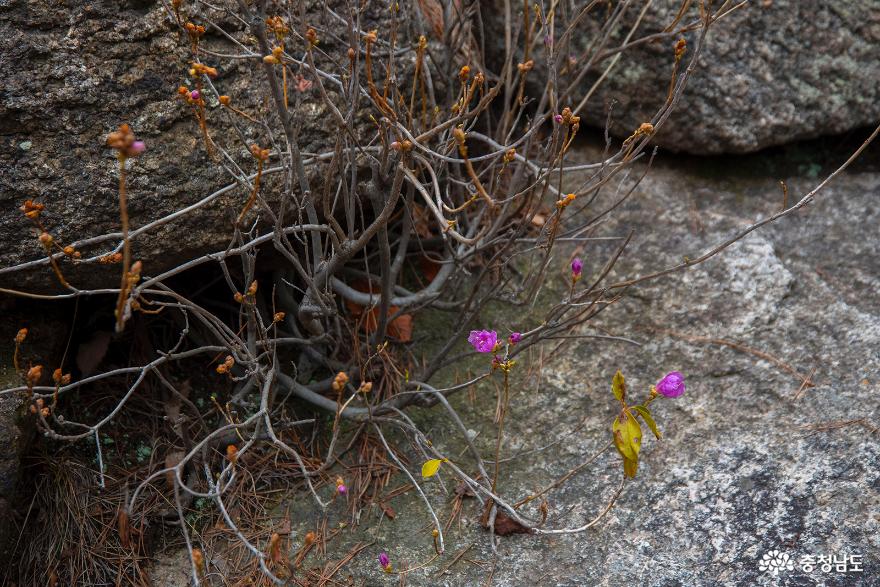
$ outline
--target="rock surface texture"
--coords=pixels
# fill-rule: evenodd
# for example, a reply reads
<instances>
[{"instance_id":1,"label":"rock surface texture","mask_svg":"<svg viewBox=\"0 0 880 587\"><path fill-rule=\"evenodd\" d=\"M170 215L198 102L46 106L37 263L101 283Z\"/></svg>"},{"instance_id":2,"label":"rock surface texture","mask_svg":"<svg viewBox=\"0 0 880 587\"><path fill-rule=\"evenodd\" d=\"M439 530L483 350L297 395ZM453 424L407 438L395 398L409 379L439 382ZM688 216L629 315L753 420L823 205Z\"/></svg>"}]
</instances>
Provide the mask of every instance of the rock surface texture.
<instances>
[{"instance_id":1,"label":"rock surface texture","mask_svg":"<svg viewBox=\"0 0 880 587\"><path fill-rule=\"evenodd\" d=\"M880 569L880 447L876 430L880 388L880 298L866 294L880 287L880 241L877 237L880 173L862 170L842 175L804 211L756 233L701 266L634 288L586 334L612 334L636 340L641 346L595 338L566 344L538 375L513 386L500 490L514 501L550 485L607 443L616 409L609 382L617 367L626 374L631 395L641 397L664 372L677 369L686 375L687 393L678 399L657 401L653 413L664 436L661 442L646 438L637 479L627 484L615 507L598 525L583 533L546 537L517 535L500 538L494 571L487 533L479 527L480 507L472 498L446 534L447 555L407 575L407 585L460 587L482 584L493 572L492 586L539 586L874 585ZM799 176L809 165L763 173L739 160L726 161L723 172L707 174L705 161L698 162L699 173L665 167L661 159L614 222L601 230L601 236L624 235L635 229L634 241L615 270L616 278L642 274L691 258L780 206L777 178L786 177L792 199L812 188L816 181ZM417 494L410 492L387 502L397 516L388 521L376 507L353 532L346 531L330 544L325 558L306 558L306 568L340 560L356 543L373 542L343 571L370 586L389 584L375 560L379 551L387 551L396 569L420 565L433 556L428 516ZM605 506L621 477L621 458L612 449L548 496L548 527L578 526L590 520ZM475 403L454 398L466 426L476 431L484 454L494 453L494 389L489 385L477 391ZM443 450L470 465L456 433L440 411L412 413ZM802 557L860 555L863 571L803 570ZM448 494L436 478L423 483L442 523L450 517L454 480L440 472ZM294 507L291 518L300 536L315 523L312 503ZM598 271L612 245L585 250L585 280ZM764 554L777 550L793 564L775 574L760 567ZM184 577L186 565L159 565L163 577ZM529 319L505 314L496 320L525 330ZM806 388L790 369L811 377L816 386ZM329 524L348 521L331 509ZM445 573L439 573L464 549L466 553ZM419 456L411 453L413 475L417 475ZM523 511L539 518L538 504Z\"/></svg>"},{"instance_id":2,"label":"rock surface texture","mask_svg":"<svg viewBox=\"0 0 880 587\"><path fill-rule=\"evenodd\" d=\"M698 154L745 153L793 141L843 132L880 121L880 4L875 0L856 2L826 2L822 0L772 0L751 2L717 22L709 32L695 70L678 107L656 139L661 146L674 150ZM673 65L676 33L624 53L582 113L594 125L604 125L608 103L615 100L613 133L624 138L653 116L666 99ZM653 2L632 39L659 33L674 21L682 2ZM596 23L608 15L602 4L580 25L569 52L575 57L596 39ZM638 17L644 3L634 1L623 16L617 45ZM503 27L503 10L494 10L486 17L496 42ZM698 3L694 1L679 27L699 19ZM689 46L682 63L687 63L696 40L694 32L684 34ZM544 55L534 57L536 71L547 66ZM595 77L582 83L581 94L589 89ZM588 3L576 2L578 10ZM599 65L602 71L610 59Z\"/></svg>"},{"instance_id":3,"label":"rock surface texture","mask_svg":"<svg viewBox=\"0 0 880 587\"><path fill-rule=\"evenodd\" d=\"M191 107L176 94L178 86L196 87L189 74L192 58L188 41L169 14L165 2L33 2L7 0L0 5L0 170L0 286L62 291L46 263L27 271L10 272L11 267L45 257L32 226L18 209L27 198L46 205L43 220L51 235L64 244L108 234L114 236L81 248L84 258L111 253L120 241L117 165L114 152L105 146L106 135L125 121L147 145L144 154L128 165L129 212L134 230L201 201L199 209L133 238L133 256L143 260L146 274L155 275L194 255L225 249L231 238L234 220L249 196L249 187L237 184L218 161L209 158ZM233 106L280 129L260 59L225 59L203 54L202 61L219 69L214 84L219 93L231 96ZM253 142L277 151L282 136L268 137L262 126L244 122L219 105L216 93L204 91L210 136L227 150L246 174L254 174L257 165L247 150ZM296 110L300 149L305 153L332 151L334 130L315 86L289 92L291 108ZM93 264L76 266L66 261L61 266L69 282L78 288L113 287L118 280L118 266ZM316 2L314 25L320 31L322 49L346 61L346 29ZM182 18L214 23L248 43L244 25L225 10L184 2ZM209 25L201 45L221 54L235 54L241 50ZM365 9L362 26L377 27L387 15L378 4ZM281 173L266 173L263 192L281 177ZM234 6L235 2L224 0L211 6ZM205 201L208 196L227 185L229 189Z\"/></svg>"}]
</instances>

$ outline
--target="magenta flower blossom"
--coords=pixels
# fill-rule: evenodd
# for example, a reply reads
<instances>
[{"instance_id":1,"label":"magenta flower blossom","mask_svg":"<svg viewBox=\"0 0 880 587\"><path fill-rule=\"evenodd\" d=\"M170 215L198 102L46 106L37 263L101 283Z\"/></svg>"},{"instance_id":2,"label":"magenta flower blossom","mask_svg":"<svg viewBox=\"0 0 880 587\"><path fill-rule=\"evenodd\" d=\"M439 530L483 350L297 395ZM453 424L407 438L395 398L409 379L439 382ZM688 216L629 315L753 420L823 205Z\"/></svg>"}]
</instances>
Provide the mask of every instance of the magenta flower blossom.
<instances>
[{"instance_id":1,"label":"magenta flower blossom","mask_svg":"<svg viewBox=\"0 0 880 587\"><path fill-rule=\"evenodd\" d=\"M575 281L581 277L583 269L583 262L581 258L577 257L572 260L571 265L572 277Z\"/></svg>"},{"instance_id":2,"label":"magenta flower blossom","mask_svg":"<svg viewBox=\"0 0 880 587\"><path fill-rule=\"evenodd\" d=\"M129 156L136 156L142 153L146 149L144 141L134 141L130 146L127 151Z\"/></svg>"},{"instance_id":3,"label":"magenta flower blossom","mask_svg":"<svg viewBox=\"0 0 880 587\"><path fill-rule=\"evenodd\" d=\"M344 484L341 484L337 485L337 490L340 495L345 495L347 492L347 488Z\"/></svg>"},{"instance_id":4,"label":"magenta flower blossom","mask_svg":"<svg viewBox=\"0 0 880 587\"><path fill-rule=\"evenodd\" d=\"M190 94L190 98L194 101L198 101L200 98L200 92L197 90L192 90Z\"/></svg>"},{"instance_id":5,"label":"magenta flower blossom","mask_svg":"<svg viewBox=\"0 0 880 587\"><path fill-rule=\"evenodd\" d=\"M563 122L563 118L561 114L555 114L553 118L554 120L557 124L561 124Z\"/></svg>"},{"instance_id":6,"label":"magenta flower blossom","mask_svg":"<svg viewBox=\"0 0 880 587\"><path fill-rule=\"evenodd\" d=\"M378 561L383 570L389 571L391 565L389 556L385 552L381 552L378 556Z\"/></svg>"},{"instance_id":7,"label":"magenta flower blossom","mask_svg":"<svg viewBox=\"0 0 880 587\"><path fill-rule=\"evenodd\" d=\"M475 330L470 332L468 339L468 341L474 348L477 352L484 353L488 353L492 352L497 342L497 331L481 330Z\"/></svg>"},{"instance_id":8,"label":"magenta flower blossom","mask_svg":"<svg viewBox=\"0 0 880 587\"><path fill-rule=\"evenodd\" d=\"M522 334L519 332L514 332L510 334L508 339L511 344L515 344L519 343L522 339Z\"/></svg>"},{"instance_id":9,"label":"magenta flower blossom","mask_svg":"<svg viewBox=\"0 0 880 587\"><path fill-rule=\"evenodd\" d=\"M673 398L679 397L685 393L686 388L683 375L679 372L673 371L664 376L655 386L658 393L666 397Z\"/></svg>"}]
</instances>

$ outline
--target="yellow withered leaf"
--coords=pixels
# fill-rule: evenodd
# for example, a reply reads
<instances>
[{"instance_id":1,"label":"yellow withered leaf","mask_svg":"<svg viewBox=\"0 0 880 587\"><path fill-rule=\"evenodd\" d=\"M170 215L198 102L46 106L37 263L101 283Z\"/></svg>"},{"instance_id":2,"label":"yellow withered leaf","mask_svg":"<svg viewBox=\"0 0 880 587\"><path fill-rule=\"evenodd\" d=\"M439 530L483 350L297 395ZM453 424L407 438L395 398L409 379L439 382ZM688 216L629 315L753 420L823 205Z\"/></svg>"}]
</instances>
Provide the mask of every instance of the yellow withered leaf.
<instances>
[{"instance_id":1,"label":"yellow withered leaf","mask_svg":"<svg viewBox=\"0 0 880 587\"><path fill-rule=\"evenodd\" d=\"M440 467L443 462L446 462L446 459L430 459L423 464L422 469L422 477L425 479L432 477L438 472Z\"/></svg>"}]
</instances>

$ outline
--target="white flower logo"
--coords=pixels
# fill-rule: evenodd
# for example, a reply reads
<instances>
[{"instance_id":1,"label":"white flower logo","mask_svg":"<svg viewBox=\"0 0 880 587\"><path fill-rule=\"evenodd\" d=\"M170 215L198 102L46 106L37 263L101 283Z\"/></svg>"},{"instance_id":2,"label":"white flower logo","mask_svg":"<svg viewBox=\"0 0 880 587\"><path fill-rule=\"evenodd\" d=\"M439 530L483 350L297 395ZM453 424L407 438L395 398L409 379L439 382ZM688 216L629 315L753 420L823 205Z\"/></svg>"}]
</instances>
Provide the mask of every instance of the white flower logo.
<instances>
[{"instance_id":1,"label":"white flower logo","mask_svg":"<svg viewBox=\"0 0 880 587\"><path fill-rule=\"evenodd\" d=\"M763 555L759 563L759 570L763 572L769 572L776 576L778 576L780 570L793 570L793 563L790 559L789 554L775 550L771 550Z\"/></svg>"}]
</instances>

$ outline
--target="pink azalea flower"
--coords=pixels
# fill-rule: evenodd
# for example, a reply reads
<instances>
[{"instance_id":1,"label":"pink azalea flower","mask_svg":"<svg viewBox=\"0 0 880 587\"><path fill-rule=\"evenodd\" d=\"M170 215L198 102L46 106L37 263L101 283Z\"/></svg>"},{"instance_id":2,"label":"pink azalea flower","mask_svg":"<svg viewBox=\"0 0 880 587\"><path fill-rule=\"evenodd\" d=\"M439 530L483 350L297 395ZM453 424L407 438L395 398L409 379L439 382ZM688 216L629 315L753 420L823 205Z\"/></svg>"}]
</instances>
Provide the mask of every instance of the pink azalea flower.
<instances>
[{"instance_id":1,"label":"pink azalea flower","mask_svg":"<svg viewBox=\"0 0 880 587\"><path fill-rule=\"evenodd\" d=\"M679 372L673 371L664 376L655 386L658 393L666 397L673 398L679 397L685 393L686 388L683 375Z\"/></svg>"},{"instance_id":2,"label":"pink azalea flower","mask_svg":"<svg viewBox=\"0 0 880 587\"><path fill-rule=\"evenodd\" d=\"M488 353L492 352L497 342L497 331L481 330L475 330L470 332L468 339L468 341L474 348L477 352L484 353Z\"/></svg>"}]
</instances>

